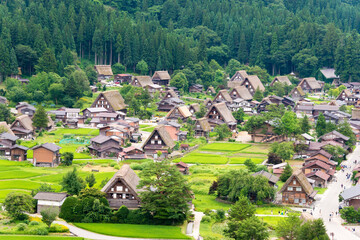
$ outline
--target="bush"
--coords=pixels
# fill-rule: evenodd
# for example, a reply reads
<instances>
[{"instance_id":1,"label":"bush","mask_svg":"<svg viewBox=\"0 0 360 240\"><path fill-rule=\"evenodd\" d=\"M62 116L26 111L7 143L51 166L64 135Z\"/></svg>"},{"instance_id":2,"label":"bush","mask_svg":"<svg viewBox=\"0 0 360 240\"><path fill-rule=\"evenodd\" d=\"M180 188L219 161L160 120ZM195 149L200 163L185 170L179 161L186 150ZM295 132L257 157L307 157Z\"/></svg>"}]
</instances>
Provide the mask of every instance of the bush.
<instances>
[{"instance_id":1,"label":"bush","mask_svg":"<svg viewBox=\"0 0 360 240\"><path fill-rule=\"evenodd\" d=\"M120 169L119 165L116 165L114 168L114 169L119 170Z\"/></svg>"},{"instance_id":2,"label":"bush","mask_svg":"<svg viewBox=\"0 0 360 240\"><path fill-rule=\"evenodd\" d=\"M37 221L31 221L29 224L29 226L35 226L41 224Z\"/></svg>"},{"instance_id":3,"label":"bush","mask_svg":"<svg viewBox=\"0 0 360 240\"><path fill-rule=\"evenodd\" d=\"M62 218L67 221L72 222L76 219L76 214L74 214L73 210L75 205L76 206L78 202L78 199L74 197L68 197L66 199L61 207L61 211L60 212L59 217Z\"/></svg>"},{"instance_id":4,"label":"bush","mask_svg":"<svg viewBox=\"0 0 360 240\"><path fill-rule=\"evenodd\" d=\"M118 164L114 162L112 163L110 163L111 168L112 167L114 167Z\"/></svg>"},{"instance_id":5,"label":"bush","mask_svg":"<svg viewBox=\"0 0 360 240\"><path fill-rule=\"evenodd\" d=\"M25 231L23 230L27 229L27 225L24 223L20 223L16 225L16 230L19 231Z\"/></svg>"},{"instance_id":6,"label":"bush","mask_svg":"<svg viewBox=\"0 0 360 240\"><path fill-rule=\"evenodd\" d=\"M42 221L49 226L51 225L53 221L55 221L56 218L58 213L57 211L51 208L48 208L41 211L42 218Z\"/></svg>"},{"instance_id":7,"label":"bush","mask_svg":"<svg viewBox=\"0 0 360 240\"><path fill-rule=\"evenodd\" d=\"M60 233L69 232L69 228L63 225L57 224L52 224L49 229L49 232L56 233Z\"/></svg>"},{"instance_id":8,"label":"bush","mask_svg":"<svg viewBox=\"0 0 360 240\"><path fill-rule=\"evenodd\" d=\"M48 227L46 224L41 223L41 224L34 226L33 226L26 231L27 234L34 235L48 235L49 232Z\"/></svg>"},{"instance_id":9,"label":"bush","mask_svg":"<svg viewBox=\"0 0 360 240\"><path fill-rule=\"evenodd\" d=\"M218 221L222 222L225 218L225 211L222 209L218 209L216 212L216 217L217 221Z\"/></svg>"},{"instance_id":10,"label":"bush","mask_svg":"<svg viewBox=\"0 0 360 240\"><path fill-rule=\"evenodd\" d=\"M117 218L119 223L123 223L126 222L127 216L128 218L129 210L125 205L121 206L115 213L115 214Z\"/></svg>"},{"instance_id":11,"label":"bush","mask_svg":"<svg viewBox=\"0 0 360 240\"><path fill-rule=\"evenodd\" d=\"M211 217L209 216L204 216L201 221L202 222L206 223L207 222L211 222Z\"/></svg>"}]
</instances>

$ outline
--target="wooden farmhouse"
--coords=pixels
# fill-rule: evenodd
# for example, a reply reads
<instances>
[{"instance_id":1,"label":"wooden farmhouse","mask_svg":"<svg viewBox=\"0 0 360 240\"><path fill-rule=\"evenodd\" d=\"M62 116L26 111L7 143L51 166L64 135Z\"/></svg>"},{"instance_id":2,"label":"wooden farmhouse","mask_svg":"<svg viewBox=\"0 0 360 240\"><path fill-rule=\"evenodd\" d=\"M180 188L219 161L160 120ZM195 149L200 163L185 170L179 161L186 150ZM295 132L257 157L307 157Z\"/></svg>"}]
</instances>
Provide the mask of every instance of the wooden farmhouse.
<instances>
[{"instance_id":1,"label":"wooden farmhouse","mask_svg":"<svg viewBox=\"0 0 360 240\"><path fill-rule=\"evenodd\" d=\"M56 212L59 213L62 205L67 197L68 196L67 193L44 192L39 192L33 197L36 201L37 199L37 214L40 214L42 210L44 210L50 208Z\"/></svg>"},{"instance_id":2,"label":"wooden farmhouse","mask_svg":"<svg viewBox=\"0 0 360 240\"><path fill-rule=\"evenodd\" d=\"M228 82L227 84L228 88L233 88L237 86L241 86L242 83L248 75L245 70L240 70L242 71L237 71L231 78Z\"/></svg>"},{"instance_id":3,"label":"wooden farmhouse","mask_svg":"<svg viewBox=\"0 0 360 240\"><path fill-rule=\"evenodd\" d=\"M43 167L52 167L56 166L60 164L60 155L59 150L62 148L52 143L44 143L44 144L36 146L32 148L33 152L33 164L34 166Z\"/></svg>"},{"instance_id":4,"label":"wooden farmhouse","mask_svg":"<svg viewBox=\"0 0 360 240\"><path fill-rule=\"evenodd\" d=\"M290 97L296 101L298 101L304 98L305 96L305 94L301 87L302 86L298 86L294 88L293 88L291 92L289 94Z\"/></svg>"},{"instance_id":5,"label":"wooden farmhouse","mask_svg":"<svg viewBox=\"0 0 360 240\"><path fill-rule=\"evenodd\" d=\"M27 159L27 152L28 148L27 147L15 144L16 145L11 146L10 150L11 160L16 161L26 161Z\"/></svg>"},{"instance_id":6,"label":"wooden farmhouse","mask_svg":"<svg viewBox=\"0 0 360 240\"><path fill-rule=\"evenodd\" d=\"M274 132L275 126L274 122L270 121L266 121L261 128L256 129L252 132L250 134L252 138L252 141L256 142L265 143L280 142L286 139L284 138L286 137L278 135Z\"/></svg>"},{"instance_id":7,"label":"wooden farmhouse","mask_svg":"<svg viewBox=\"0 0 360 240\"><path fill-rule=\"evenodd\" d=\"M177 121L178 119L185 120L192 116L192 115L187 106L183 105L181 106L176 106L168 112L168 113L165 118L165 119L169 120L173 120Z\"/></svg>"},{"instance_id":8,"label":"wooden farmhouse","mask_svg":"<svg viewBox=\"0 0 360 240\"><path fill-rule=\"evenodd\" d=\"M11 152L11 147L15 145L17 139L18 141L19 137L15 136L14 135L7 132L5 132L0 134L0 156L10 156Z\"/></svg>"},{"instance_id":9,"label":"wooden farmhouse","mask_svg":"<svg viewBox=\"0 0 360 240\"><path fill-rule=\"evenodd\" d=\"M131 84L132 86L144 88L149 85L152 85L153 83L150 76L135 76L131 82Z\"/></svg>"},{"instance_id":10,"label":"wooden farmhouse","mask_svg":"<svg viewBox=\"0 0 360 240\"><path fill-rule=\"evenodd\" d=\"M158 111L164 111L168 112L169 111L175 107L179 105L183 105L185 103L180 99L179 99L177 94L176 94L174 90L168 90L163 98L158 104Z\"/></svg>"},{"instance_id":11,"label":"wooden farmhouse","mask_svg":"<svg viewBox=\"0 0 360 240\"><path fill-rule=\"evenodd\" d=\"M255 177L258 176L262 176L267 178L268 180L269 185L273 187L274 187L279 180L279 177L276 176L266 171L262 170L253 174L251 175Z\"/></svg>"},{"instance_id":12,"label":"wooden farmhouse","mask_svg":"<svg viewBox=\"0 0 360 240\"><path fill-rule=\"evenodd\" d=\"M305 93L317 93L322 91L322 87L319 81L314 78L315 77L311 77L309 78L305 78L300 82L298 86L300 86Z\"/></svg>"},{"instance_id":13,"label":"wooden farmhouse","mask_svg":"<svg viewBox=\"0 0 360 240\"><path fill-rule=\"evenodd\" d=\"M310 205L314 200L316 193L304 174L300 169L295 171L292 175L285 183L279 192L280 193L282 194L282 204L297 205L303 206Z\"/></svg>"},{"instance_id":14,"label":"wooden farmhouse","mask_svg":"<svg viewBox=\"0 0 360 240\"><path fill-rule=\"evenodd\" d=\"M233 116L230 110L229 110L224 102L220 103L219 103L212 105L212 106L209 110L205 116L208 120L209 123L212 128L214 128L218 125L226 124L230 129L231 130L235 130L236 128L237 121L236 120Z\"/></svg>"},{"instance_id":15,"label":"wooden farmhouse","mask_svg":"<svg viewBox=\"0 0 360 240\"><path fill-rule=\"evenodd\" d=\"M199 118L201 119L197 119L195 123L195 127L194 129L196 138L197 137L204 137L208 138L209 136L210 130L211 132L211 127L207 119L208 118Z\"/></svg>"},{"instance_id":16,"label":"wooden farmhouse","mask_svg":"<svg viewBox=\"0 0 360 240\"><path fill-rule=\"evenodd\" d=\"M192 93L202 93L203 91L203 85L199 84L195 84L191 86L190 85L189 92Z\"/></svg>"},{"instance_id":17,"label":"wooden farmhouse","mask_svg":"<svg viewBox=\"0 0 360 240\"><path fill-rule=\"evenodd\" d=\"M168 72L169 71L156 71L152 77L152 81L154 84L161 85L165 85L165 86L169 85L170 80L171 78Z\"/></svg>"},{"instance_id":18,"label":"wooden farmhouse","mask_svg":"<svg viewBox=\"0 0 360 240\"><path fill-rule=\"evenodd\" d=\"M342 144L345 145L345 142L349 140L349 137L346 136L342 134L335 130L334 131L327 133L323 135L319 138L322 141L334 141Z\"/></svg>"},{"instance_id":19,"label":"wooden farmhouse","mask_svg":"<svg viewBox=\"0 0 360 240\"><path fill-rule=\"evenodd\" d=\"M18 114L23 115L21 114L27 115L31 117L35 114L36 108L32 105L26 102L20 102L20 103L16 105L16 109L18 112Z\"/></svg>"},{"instance_id":20,"label":"wooden farmhouse","mask_svg":"<svg viewBox=\"0 0 360 240\"><path fill-rule=\"evenodd\" d=\"M360 184L358 184L354 186L344 190L340 195L342 197L345 204L345 206L353 206L357 211L360 207Z\"/></svg>"},{"instance_id":21,"label":"wooden farmhouse","mask_svg":"<svg viewBox=\"0 0 360 240\"><path fill-rule=\"evenodd\" d=\"M345 101L347 105L355 105L360 98L358 95L356 95L352 94L350 90L348 89L344 89L339 95L336 99L336 100Z\"/></svg>"},{"instance_id":22,"label":"wooden farmhouse","mask_svg":"<svg viewBox=\"0 0 360 240\"><path fill-rule=\"evenodd\" d=\"M327 82L331 82L332 85L339 86L341 84L340 79L340 78L336 73L335 75L336 70L333 68L324 68L320 70L320 72L327 81Z\"/></svg>"},{"instance_id":23,"label":"wooden farmhouse","mask_svg":"<svg viewBox=\"0 0 360 240\"><path fill-rule=\"evenodd\" d=\"M213 104L213 102L210 98L206 98L204 102L204 104L206 108L210 108Z\"/></svg>"},{"instance_id":24,"label":"wooden farmhouse","mask_svg":"<svg viewBox=\"0 0 360 240\"><path fill-rule=\"evenodd\" d=\"M279 76L275 77L273 81L270 84L270 86L272 86L276 83L280 83L285 84L289 86L293 85L292 84L291 82L287 76Z\"/></svg>"},{"instance_id":25,"label":"wooden farmhouse","mask_svg":"<svg viewBox=\"0 0 360 240\"><path fill-rule=\"evenodd\" d=\"M132 81L132 77L134 77L130 74L118 74L114 75L114 81L117 82L122 83L120 84L125 83L130 83Z\"/></svg>"},{"instance_id":26,"label":"wooden farmhouse","mask_svg":"<svg viewBox=\"0 0 360 240\"><path fill-rule=\"evenodd\" d=\"M189 174L189 168L188 164L185 163L181 161L175 164L178 169L181 173L185 175Z\"/></svg>"},{"instance_id":27,"label":"wooden farmhouse","mask_svg":"<svg viewBox=\"0 0 360 240\"><path fill-rule=\"evenodd\" d=\"M335 172L335 170L331 169L331 166L322 161L318 160L305 164L302 169L306 177L315 180L315 186L320 187L327 187L327 181L331 179Z\"/></svg>"},{"instance_id":28,"label":"wooden farmhouse","mask_svg":"<svg viewBox=\"0 0 360 240\"><path fill-rule=\"evenodd\" d=\"M32 138L34 130L32 123L33 123L31 119L28 115L22 115L18 117L17 117L10 127L12 131L17 137L25 139L28 139Z\"/></svg>"},{"instance_id":29,"label":"wooden farmhouse","mask_svg":"<svg viewBox=\"0 0 360 240\"><path fill-rule=\"evenodd\" d=\"M136 174L130 167L128 164L124 164L119 171L114 174L114 175L108 182L108 183L100 190L106 194L106 198L108 201L111 208L119 209L123 205L130 209L135 209L140 207L140 199L138 195L142 190L138 188L139 183L140 179Z\"/></svg>"},{"instance_id":30,"label":"wooden farmhouse","mask_svg":"<svg viewBox=\"0 0 360 240\"><path fill-rule=\"evenodd\" d=\"M124 148L122 152L119 155L119 156L121 160L134 159L146 159L147 157L145 153L142 149L132 146L131 146L127 148Z\"/></svg>"},{"instance_id":31,"label":"wooden farmhouse","mask_svg":"<svg viewBox=\"0 0 360 240\"><path fill-rule=\"evenodd\" d=\"M160 158L166 158L168 155L168 151L169 149L173 149L175 147L175 143L168 132L167 131L165 125L160 124L156 127L144 143L142 148L144 149L146 155L149 156L153 157L154 159L158 159L158 152L162 152Z\"/></svg>"},{"instance_id":32,"label":"wooden farmhouse","mask_svg":"<svg viewBox=\"0 0 360 240\"><path fill-rule=\"evenodd\" d=\"M215 87L209 86L206 92L208 95L212 95L216 94L216 92L214 88Z\"/></svg>"},{"instance_id":33,"label":"wooden farmhouse","mask_svg":"<svg viewBox=\"0 0 360 240\"><path fill-rule=\"evenodd\" d=\"M104 108L108 111L111 112L120 111L126 113L126 109L127 105L125 103L123 98L119 92L118 90L111 90L109 91L101 92L91 106L91 108Z\"/></svg>"},{"instance_id":34,"label":"wooden farmhouse","mask_svg":"<svg viewBox=\"0 0 360 240\"><path fill-rule=\"evenodd\" d=\"M97 115L101 113L109 112L108 110L103 107L90 107L92 108L87 108L82 111L84 119L85 118L91 118L99 116Z\"/></svg>"},{"instance_id":35,"label":"wooden farmhouse","mask_svg":"<svg viewBox=\"0 0 360 240\"><path fill-rule=\"evenodd\" d=\"M111 78L113 75L113 73L110 65L96 65L94 66L96 73L97 71L97 78L99 81L103 80L107 80Z\"/></svg>"},{"instance_id":36,"label":"wooden farmhouse","mask_svg":"<svg viewBox=\"0 0 360 240\"><path fill-rule=\"evenodd\" d=\"M243 99L247 101L251 101L253 97L252 96L249 91L245 86L236 86L229 93L232 99L236 99L239 98Z\"/></svg>"},{"instance_id":37,"label":"wooden farmhouse","mask_svg":"<svg viewBox=\"0 0 360 240\"><path fill-rule=\"evenodd\" d=\"M228 104L231 104L233 100L232 99L230 95L229 94L226 89L222 89L224 90L220 90L214 98L213 102L218 102L216 103L224 102Z\"/></svg>"},{"instance_id":38,"label":"wooden farmhouse","mask_svg":"<svg viewBox=\"0 0 360 240\"><path fill-rule=\"evenodd\" d=\"M118 140L117 140L112 137L104 136L105 135L100 135L91 139L91 145L87 148L89 148L90 154L103 158L106 157L115 157L117 158L119 153L122 149Z\"/></svg>"},{"instance_id":39,"label":"wooden farmhouse","mask_svg":"<svg viewBox=\"0 0 360 240\"><path fill-rule=\"evenodd\" d=\"M196 103L192 103L189 107L189 110L192 115L196 114L195 113L200 111L200 104Z\"/></svg>"},{"instance_id":40,"label":"wooden farmhouse","mask_svg":"<svg viewBox=\"0 0 360 240\"><path fill-rule=\"evenodd\" d=\"M245 86L249 91L252 96L254 95L256 90L258 89L263 92L265 91L265 88L262 83L260 79L256 75L252 75L247 77L246 77L244 81L242 82L241 86Z\"/></svg>"}]
</instances>

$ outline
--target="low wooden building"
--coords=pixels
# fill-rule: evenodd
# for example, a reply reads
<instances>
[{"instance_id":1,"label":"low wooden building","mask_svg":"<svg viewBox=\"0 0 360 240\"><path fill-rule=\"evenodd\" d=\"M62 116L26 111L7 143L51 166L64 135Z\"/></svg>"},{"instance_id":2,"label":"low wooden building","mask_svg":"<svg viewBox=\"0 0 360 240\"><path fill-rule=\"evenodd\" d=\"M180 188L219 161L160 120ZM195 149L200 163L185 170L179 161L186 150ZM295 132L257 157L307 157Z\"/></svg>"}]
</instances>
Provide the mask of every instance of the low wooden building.
<instances>
[{"instance_id":1,"label":"low wooden building","mask_svg":"<svg viewBox=\"0 0 360 240\"><path fill-rule=\"evenodd\" d=\"M195 84L191 86L190 85L189 92L192 93L202 93L203 91L203 85L199 84Z\"/></svg>"},{"instance_id":2,"label":"low wooden building","mask_svg":"<svg viewBox=\"0 0 360 240\"><path fill-rule=\"evenodd\" d=\"M115 137L110 137L102 135L100 135L91 139L91 145L88 147L91 154L101 158L108 157L115 157L117 158L119 153L122 151L119 141L115 140Z\"/></svg>"},{"instance_id":3,"label":"low wooden building","mask_svg":"<svg viewBox=\"0 0 360 240\"><path fill-rule=\"evenodd\" d=\"M308 77L310 78L306 78L302 79L298 86L300 86L302 90L306 93L317 93L322 91L322 87L319 81L317 80L313 77Z\"/></svg>"},{"instance_id":4,"label":"low wooden building","mask_svg":"<svg viewBox=\"0 0 360 240\"><path fill-rule=\"evenodd\" d=\"M214 128L218 125L226 124L230 129L231 130L235 130L236 128L237 121L236 120L233 116L230 110L229 110L224 102L220 103L219 103L212 105L212 106L209 110L205 116L208 120L209 123L212 128Z\"/></svg>"},{"instance_id":5,"label":"low wooden building","mask_svg":"<svg viewBox=\"0 0 360 240\"><path fill-rule=\"evenodd\" d=\"M16 161L26 161L27 159L27 152L28 148L27 147L15 144L10 149L11 160Z\"/></svg>"},{"instance_id":6,"label":"low wooden building","mask_svg":"<svg viewBox=\"0 0 360 240\"><path fill-rule=\"evenodd\" d=\"M130 74L118 74L114 75L114 81L117 82L122 83L120 84L125 83L130 83L132 81L132 77L134 77Z\"/></svg>"},{"instance_id":7,"label":"low wooden building","mask_svg":"<svg viewBox=\"0 0 360 240\"><path fill-rule=\"evenodd\" d=\"M285 183L279 192L280 193L282 194L282 204L297 205L304 206L309 205L314 201L316 193L304 174L301 170L296 170L292 175Z\"/></svg>"},{"instance_id":8,"label":"low wooden building","mask_svg":"<svg viewBox=\"0 0 360 240\"><path fill-rule=\"evenodd\" d=\"M108 111L111 112L120 111L126 113L126 109L127 105L125 103L123 98L118 90L111 90L109 91L101 92L95 100L91 106L93 108L104 108Z\"/></svg>"},{"instance_id":9,"label":"low wooden building","mask_svg":"<svg viewBox=\"0 0 360 240\"><path fill-rule=\"evenodd\" d=\"M187 106L183 105L181 106L176 106L168 112L168 113L165 118L165 119L169 120L173 120L177 121L178 119L185 120L192 116L192 114L189 110Z\"/></svg>"},{"instance_id":10,"label":"low wooden building","mask_svg":"<svg viewBox=\"0 0 360 240\"><path fill-rule=\"evenodd\" d=\"M42 210L44 210L50 208L57 212L58 214L60 211L61 207L63 204L68 195L67 193L44 192L43 192L39 192L33 197L36 201L37 199L37 214L40 214Z\"/></svg>"},{"instance_id":11,"label":"low wooden building","mask_svg":"<svg viewBox=\"0 0 360 240\"><path fill-rule=\"evenodd\" d=\"M138 87L144 88L148 86L149 85L153 85L154 83L152 81L150 76L135 76L132 80L130 84L133 86Z\"/></svg>"},{"instance_id":12,"label":"low wooden building","mask_svg":"<svg viewBox=\"0 0 360 240\"><path fill-rule=\"evenodd\" d=\"M344 89L338 96L336 99L336 100L345 101L347 105L356 105L357 102L360 98L360 96L352 94L350 90L348 89Z\"/></svg>"},{"instance_id":13,"label":"low wooden building","mask_svg":"<svg viewBox=\"0 0 360 240\"><path fill-rule=\"evenodd\" d=\"M16 109L18 112L18 114L22 114L27 115L30 117L33 117L34 113L35 115L36 108L32 105L26 102L20 102L20 103L16 105Z\"/></svg>"},{"instance_id":14,"label":"low wooden building","mask_svg":"<svg viewBox=\"0 0 360 240\"><path fill-rule=\"evenodd\" d=\"M357 211L360 207L360 184L358 184L354 186L344 190L340 195L343 199L344 202L346 206L353 206Z\"/></svg>"},{"instance_id":15,"label":"low wooden building","mask_svg":"<svg viewBox=\"0 0 360 240\"><path fill-rule=\"evenodd\" d=\"M97 78L99 81L103 80L107 80L111 78L113 75L112 68L111 70L111 65L96 65L94 66L96 73L97 71Z\"/></svg>"},{"instance_id":16,"label":"low wooden building","mask_svg":"<svg viewBox=\"0 0 360 240\"><path fill-rule=\"evenodd\" d=\"M168 90L165 94L165 95L160 102L157 103L158 107L158 111L164 111L168 112L169 111L175 107L179 105L183 105L184 103L185 102L180 99L179 99L177 94L176 94L174 90Z\"/></svg>"},{"instance_id":17,"label":"low wooden building","mask_svg":"<svg viewBox=\"0 0 360 240\"><path fill-rule=\"evenodd\" d=\"M108 201L111 208L119 209L123 205L130 209L135 209L140 207L140 199L138 195L142 190L138 188L139 183L140 179L136 174L130 167L128 164L124 164L119 171L114 174L114 175L108 182L108 183L100 190L106 194L106 198Z\"/></svg>"},{"instance_id":18,"label":"low wooden building","mask_svg":"<svg viewBox=\"0 0 360 240\"><path fill-rule=\"evenodd\" d=\"M285 85L291 86L292 84L288 77L289 76L278 76L276 77L275 77L273 81L270 84L270 86L272 86L276 83L287 84Z\"/></svg>"},{"instance_id":19,"label":"low wooden building","mask_svg":"<svg viewBox=\"0 0 360 240\"><path fill-rule=\"evenodd\" d=\"M52 167L56 166L60 164L60 155L59 150L62 148L52 143L44 143L44 144L36 146L32 148L33 152L33 164L34 166L43 167Z\"/></svg>"},{"instance_id":20,"label":"low wooden building","mask_svg":"<svg viewBox=\"0 0 360 240\"><path fill-rule=\"evenodd\" d=\"M305 94L301 87L302 86L298 86L294 88L293 88L289 94L290 97L296 101L298 101L304 98L305 96Z\"/></svg>"},{"instance_id":21,"label":"low wooden building","mask_svg":"<svg viewBox=\"0 0 360 240\"><path fill-rule=\"evenodd\" d=\"M189 168L188 164L185 163L181 161L175 164L178 169L181 173L185 175L189 174Z\"/></svg>"},{"instance_id":22,"label":"low wooden building","mask_svg":"<svg viewBox=\"0 0 360 240\"><path fill-rule=\"evenodd\" d=\"M152 82L155 84L161 85L165 85L165 86L169 85L170 80L171 78L168 72L169 71L156 71L152 77Z\"/></svg>"},{"instance_id":23,"label":"low wooden building","mask_svg":"<svg viewBox=\"0 0 360 240\"><path fill-rule=\"evenodd\" d=\"M122 160L134 159L135 160L146 159L147 157L145 153L142 149L132 146L131 146L127 148L124 148L122 152L119 154L119 158Z\"/></svg>"},{"instance_id":24,"label":"low wooden building","mask_svg":"<svg viewBox=\"0 0 360 240\"><path fill-rule=\"evenodd\" d=\"M12 131L17 137L25 139L29 139L32 138L34 130L31 118L27 115L20 115L22 116L17 117L10 127Z\"/></svg>"},{"instance_id":25,"label":"low wooden building","mask_svg":"<svg viewBox=\"0 0 360 240\"><path fill-rule=\"evenodd\" d=\"M262 176L267 178L268 180L269 185L274 187L279 180L279 177L276 176L270 173L263 170L260 171L253 174L251 175L255 177L258 176Z\"/></svg>"},{"instance_id":26,"label":"low wooden building","mask_svg":"<svg viewBox=\"0 0 360 240\"><path fill-rule=\"evenodd\" d=\"M196 138L197 137L204 137L208 138L209 136L210 130L211 132L211 127L207 119L208 118L199 118L201 119L197 119L195 123L195 127L194 129Z\"/></svg>"}]
</instances>

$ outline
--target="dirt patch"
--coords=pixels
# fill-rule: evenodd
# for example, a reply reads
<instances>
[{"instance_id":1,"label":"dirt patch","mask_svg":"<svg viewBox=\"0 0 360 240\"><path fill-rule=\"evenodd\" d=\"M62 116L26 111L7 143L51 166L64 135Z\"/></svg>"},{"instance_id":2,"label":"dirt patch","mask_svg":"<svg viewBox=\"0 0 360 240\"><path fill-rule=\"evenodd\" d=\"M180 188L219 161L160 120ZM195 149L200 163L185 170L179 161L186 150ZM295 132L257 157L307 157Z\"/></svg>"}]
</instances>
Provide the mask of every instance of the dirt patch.
<instances>
[{"instance_id":1,"label":"dirt patch","mask_svg":"<svg viewBox=\"0 0 360 240\"><path fill-rule=\"evenodd\" d=\"M91 172L93 171L91 170L97 170L99 172L111 172L118 171L114 168L109 166L105 167L103 167L100 165L92 165L88 164L82 168L82 171Z\"/></svg>"}]
</instances>

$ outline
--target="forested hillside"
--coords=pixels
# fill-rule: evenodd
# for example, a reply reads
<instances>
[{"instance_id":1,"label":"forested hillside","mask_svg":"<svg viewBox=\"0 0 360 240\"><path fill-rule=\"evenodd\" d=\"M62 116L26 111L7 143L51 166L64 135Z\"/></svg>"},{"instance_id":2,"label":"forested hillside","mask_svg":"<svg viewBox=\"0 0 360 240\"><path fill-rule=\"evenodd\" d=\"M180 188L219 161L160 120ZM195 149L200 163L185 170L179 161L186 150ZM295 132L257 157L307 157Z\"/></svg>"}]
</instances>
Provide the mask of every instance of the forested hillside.
<instances>
[{"instance_id":1,"label":"forested hillside","mask_svg":"<svg viewBox=\"0 0 360 240\"><path fill-rule=\"evenodd\" d=\"M360 80L360 41L358 33L360 26L360 6L356 0L235 0L230 1L208 0L42 0L14 0L2 2L0 6L0 28L1 32L0 47L0 72L3 77L17 71L17 66L21 67L24 74L29 75L42 71L54 71L63 76L66 65L72 65L75 58L75 52L80 60L84 58L99 64L113 64L119 61L129 69L135 70L135 66L140 60L144 60L152 71L162 69L175 70L188 66L189 62L209 61L213 59L223 66L233 58L245 64L257 65L268 70L269 74L286 74L292 71L298 72L302 76L311 76L320 67L335 67L344 80ZM50 68L40 63L55 60Z\"/></svg>"}]
</instances>

